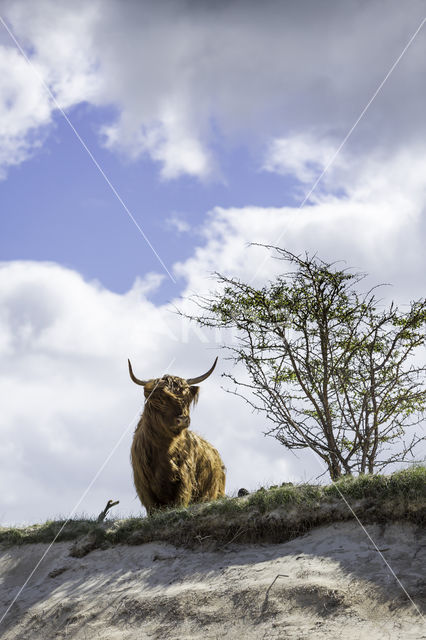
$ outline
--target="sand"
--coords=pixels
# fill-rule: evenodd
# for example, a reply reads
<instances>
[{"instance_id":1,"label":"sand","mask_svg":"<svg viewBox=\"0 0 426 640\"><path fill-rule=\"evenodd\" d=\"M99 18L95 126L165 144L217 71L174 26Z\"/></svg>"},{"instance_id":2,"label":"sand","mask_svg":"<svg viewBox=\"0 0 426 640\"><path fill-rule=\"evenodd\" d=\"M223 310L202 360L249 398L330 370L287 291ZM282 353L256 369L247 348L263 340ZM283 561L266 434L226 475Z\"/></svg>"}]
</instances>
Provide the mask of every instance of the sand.
<instances>
[{"instance_id":1,"label":"sand","mask_svg":"<svg viewBox=\"0 0 426 640\"><path fill-rule=\"evenodd\" d=\"M416 605L412 604L393 575L358 524L352 521L317 528L303 536L283 544L229 545L213 551L205 548L190 550L163 543L151 543L138 546L118 546L94 551L81 559L69 556L70 543L60 543L53 546L0 625L0 636L8 640L29 640L67 638L78 640L189 639L307 639L426 639L426 625L423 616L426 604L426 542L421 530L410 524L369 525L367 529ZM48 546L39 544L0 549L0 618Z\"/></svg>"}]
</instances>

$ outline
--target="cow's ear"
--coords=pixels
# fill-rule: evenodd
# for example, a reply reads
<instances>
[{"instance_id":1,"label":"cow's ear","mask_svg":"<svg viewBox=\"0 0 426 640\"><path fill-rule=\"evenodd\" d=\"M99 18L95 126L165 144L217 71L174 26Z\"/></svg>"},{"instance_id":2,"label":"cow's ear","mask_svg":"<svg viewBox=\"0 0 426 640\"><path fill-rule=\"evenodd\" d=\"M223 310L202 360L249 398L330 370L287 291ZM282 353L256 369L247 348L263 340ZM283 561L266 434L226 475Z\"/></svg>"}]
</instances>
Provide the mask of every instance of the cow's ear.
<instances>
[{"instance_id":1,"label":"cow's ear","mask_svg":"<svg viewBox=\"0 0 426 640\"><path fill-rule=\"evenodd\" d=\"M198 400L199 388L198 386L190 386L190 391L192 400L191 401L195 403Z\"/></svg>"}]
</instances>

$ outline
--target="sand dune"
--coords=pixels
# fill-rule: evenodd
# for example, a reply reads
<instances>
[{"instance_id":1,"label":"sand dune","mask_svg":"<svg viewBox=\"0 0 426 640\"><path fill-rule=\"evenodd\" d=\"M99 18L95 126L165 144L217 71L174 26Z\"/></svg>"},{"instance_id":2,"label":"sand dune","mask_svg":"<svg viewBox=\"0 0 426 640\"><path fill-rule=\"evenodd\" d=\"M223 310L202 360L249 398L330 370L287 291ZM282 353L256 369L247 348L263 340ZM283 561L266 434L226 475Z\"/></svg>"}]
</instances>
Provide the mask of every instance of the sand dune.
<instances>
[{"instance_id":1,"label":"sand dune","mask_svg":"<svg viewBox=\"0 0 426 640\"><path fill-rule=\"evenodd\" d=\"M245 640L274 639L412 639L426 638L426 627L422 614L425 608L426 584L425 578L426 542L419 529L411 524L368 525L367 529L415 604L410 602L400 585L359 525L353 521L316 528L303 536L282 544L230 545L214 550L201 549L190 550L163 543L152 543L136 546L121 545L104 550L96 550L81 559L69 556L70 543L54 544L0 626L0 635L7 640L70 638L77 640L196 639L236 638ZM4 548L0 552L1 616L48 546L41 544Z\"/></svg>"}]
</instances>

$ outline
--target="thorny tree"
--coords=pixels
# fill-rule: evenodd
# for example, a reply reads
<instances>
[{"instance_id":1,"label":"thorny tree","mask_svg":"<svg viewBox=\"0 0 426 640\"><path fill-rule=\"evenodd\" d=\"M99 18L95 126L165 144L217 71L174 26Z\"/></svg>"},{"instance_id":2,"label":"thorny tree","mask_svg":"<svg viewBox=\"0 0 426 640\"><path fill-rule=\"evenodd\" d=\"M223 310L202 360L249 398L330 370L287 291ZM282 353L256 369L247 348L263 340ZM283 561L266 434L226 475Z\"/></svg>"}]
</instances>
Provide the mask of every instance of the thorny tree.
<instances>
[{"instance_id":1,"label":"thorny tree","mask_svg":"<svg viewBox=\"0 0 426 640\"><path fill-rule=\"evenodd\" d=\"M423 383L426 366L417 364L417 349L425 344L426 300L413 301L407 312L401 312L393 302L385 310L375 296L376 287L361 295L357 286L366 275L335 269L336 263L328 263L306 254L303 259L284 249L264 245L292 268L260 290L235 279L216 274L222 292L194 299L203 312L200 316L187 316L202 326L237 330L234 344L226 346L234 363L244 363L249 381L237 380L232 374L224 374L236 385L234 393L242 396L255 410L264 411L273 425L267 432L289 449L310 448L326 462L332 481L345 474L374 472L393 462L402 462L412 458L415 446L425 438L408 431L421 422L426 404L426 390Z\"/></svg>"}]
</instances>

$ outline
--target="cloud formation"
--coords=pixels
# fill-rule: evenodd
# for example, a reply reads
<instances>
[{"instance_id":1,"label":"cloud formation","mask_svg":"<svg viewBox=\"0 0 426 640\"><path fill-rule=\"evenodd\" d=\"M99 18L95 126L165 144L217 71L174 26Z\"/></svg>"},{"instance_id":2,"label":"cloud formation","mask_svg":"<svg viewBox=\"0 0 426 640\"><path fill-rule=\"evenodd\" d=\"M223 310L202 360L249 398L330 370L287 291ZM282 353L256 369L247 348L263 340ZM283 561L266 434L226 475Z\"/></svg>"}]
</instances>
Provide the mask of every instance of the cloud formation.
<instances>
[{"instance_id":1,"label":"cloud formation","mask_svg":"<svg viewBox=\"0 0 426 640\"><path fill-rule=\"evenodd\" d=\"M96 106L114 106L118 115L102 127L100 134L105 145L134 159L146 153L158 164L165 180L186 174L204 179L217 171L212 142L220 135L227 140L273 150L268 166L273 167L274 152L288 139L299 140L301 133L316 141L311 162L324 161L324 149L337 147L424 17L422 2L413 0L408 11L395 0L384 5L377 0L367 3L357 1L342 3L332 0L320 5L313 0L295 3L270 1L266 6L253 2L195 3L182 0L158 3L105 1L69 3L50 0L34 3L27 0L1 1L0 9L64 109L85 101ZM418 35L351 138L350 148L355 152L395 150L425 133L424 112L425 87L421 80L426 64L425 38ZM40 141L41 128L51 121L55 109L3 30L1 36L0 64L12 70L13 82L3 82L1 111L9 124L8 152L2 159L3 165L17 163L28 157L32 136Z\"/></svg>"}]
</instances>

